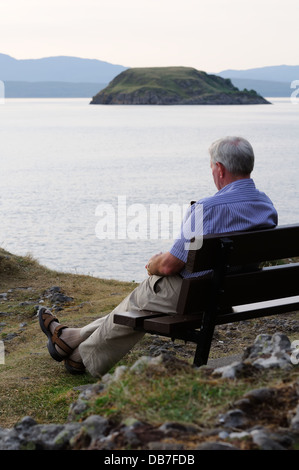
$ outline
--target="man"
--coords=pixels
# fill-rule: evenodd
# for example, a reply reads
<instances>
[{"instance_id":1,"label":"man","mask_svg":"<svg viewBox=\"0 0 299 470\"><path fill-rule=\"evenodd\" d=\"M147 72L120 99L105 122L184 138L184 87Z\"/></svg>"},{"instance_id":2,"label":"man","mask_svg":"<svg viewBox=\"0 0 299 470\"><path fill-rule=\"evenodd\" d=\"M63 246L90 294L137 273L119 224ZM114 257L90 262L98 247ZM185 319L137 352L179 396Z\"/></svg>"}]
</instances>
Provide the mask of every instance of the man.
<instances>
[{"instance_id":1,"label":"man","mask_svg":"<svg viewBox=\"0 0 299 470\"><path fill-rule=\"evenodd\" d=\"M226 137L215 142L210 146L211 166L213 178L218 191L215 195L201 200L191 206L183 221L180 236L176 239L168 252L154 255L147 264L148 277L109 314L82 328L70 328L61 325L48 309L41 309L39 315L41 328L48 338L48 349L52 357L58 361L64 361L68 371L72 373L83 373L86 369L94 376L102 376L115 364L143 337L143 333L113 322L114 313L130 311L151 310L171 314L176 313L176 306L183 278L191 276L185 268L190 240L186 235L186 226L190 227L190 220L200 207L203 212L201 228L195 226L194 231L198 230L197 237L211 233L222 233L234 231L273 227L277 225L277 213L270 199L263 193L257 190L251 176L254 164L254 152L249 142L241 137Z\"/></svg>"}]
</instances>

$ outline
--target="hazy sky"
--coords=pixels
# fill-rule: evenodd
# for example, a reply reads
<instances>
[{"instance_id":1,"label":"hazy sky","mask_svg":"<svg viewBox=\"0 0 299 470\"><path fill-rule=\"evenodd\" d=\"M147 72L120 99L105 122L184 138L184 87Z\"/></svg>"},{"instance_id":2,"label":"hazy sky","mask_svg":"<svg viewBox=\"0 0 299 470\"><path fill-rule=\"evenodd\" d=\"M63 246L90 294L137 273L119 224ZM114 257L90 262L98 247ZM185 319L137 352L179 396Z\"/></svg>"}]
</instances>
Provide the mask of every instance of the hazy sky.
<instances>
[{"instance_id":1,"label":"hazy sky","mask_svg":"<svg viewBox=\"0 0 299 470\"><path fill-rule=\"evenodd\" d=\"M211 73L230 68L241 69L271 65L299 65L299 19L299 0L126 0L0 0L0 52L21 59L66 55L98 59L113 63L132 67L181 65L194 67Z\"/></svg>"}]
</instances>

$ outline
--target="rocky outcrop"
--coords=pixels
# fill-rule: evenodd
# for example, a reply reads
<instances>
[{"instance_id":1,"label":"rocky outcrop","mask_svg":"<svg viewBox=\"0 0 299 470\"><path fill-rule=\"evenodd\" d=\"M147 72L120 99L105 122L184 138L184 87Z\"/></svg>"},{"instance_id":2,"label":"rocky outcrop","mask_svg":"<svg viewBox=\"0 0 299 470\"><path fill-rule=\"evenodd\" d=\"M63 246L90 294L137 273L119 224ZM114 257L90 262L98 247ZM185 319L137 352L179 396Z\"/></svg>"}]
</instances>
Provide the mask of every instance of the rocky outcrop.
<instances>
[{"instance_id":1,"label":"rocky outcrop","mask_svg":"<svg viewBox=\"0 0 299 470\"><path fill-rule=\"evenodd\" d=\"M224 79L218 76L208 74L202 71L186 67L154 67L152 68L143 68L129 69L117 76L108 86L93 97L91 104L130 105L201 105L270 104L263 97L259 95L253 90L250 91L246 90L241 91L233 85L229 79Z\"/></svg>"},{"instance_id":2,"label":"rocky outcrop","mask_svg":"<svg viewBox=\"0 0 299 470\"><path fill-rule=\"evenodd\" d=\"M186 98L182 98L178 95L173 94L161 91L149 90L140 90L133 93L104 94L101 96L93 99L92 104L128 105L238 105L261 104L268 104L268 102L261 96L243 92L235 93L216 93L208 95L196 95Z\"/></svg>"}]
</instances>

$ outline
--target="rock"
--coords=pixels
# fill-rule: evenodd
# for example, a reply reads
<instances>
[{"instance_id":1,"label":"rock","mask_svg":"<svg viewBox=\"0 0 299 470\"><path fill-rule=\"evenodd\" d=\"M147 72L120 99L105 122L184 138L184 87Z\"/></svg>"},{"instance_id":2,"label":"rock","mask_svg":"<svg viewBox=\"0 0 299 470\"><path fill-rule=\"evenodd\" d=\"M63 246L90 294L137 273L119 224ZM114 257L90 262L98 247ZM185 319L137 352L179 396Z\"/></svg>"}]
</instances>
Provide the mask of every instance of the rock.
<instances>
[{"instance_id":1,"label":"rock","mask_svg":"<svg viewBox=\"0 0 299 470\"><path fill-rule=\"evenodd\" d=\"M195 448L195 450L239 450L239 449L231 444L227 443L217 442L207 442L202 444Z\"/></svg>"},{"instance_id":2,"label":"rock","mask_svg":"<svg viewBox=\"0 0 299 470\"><path fill-rule=\"evenodd\" d=\"M249 400L252 403L259 403L268 402L272 400L275 396L277 394L277 390L275 388L271 388L263 387L264 388L255 389L250 391L244 395L244 398Z\"/></svg>"},{"instance_id":3,"label":"rock","mask_svg":"<svg viewBox=\"0 0 299 470\"><path fill-rule=\"evenodd\" d=\"M82 413L88 409L88 400L89 400L94 396L100 393L104 388L104 384L98 383L96 383L84 388L84 389L80 394L76 401L72 403L69 409L68 419L69 421L77 419L77 417L81 415Z\"/></svg>"},{"instance_id":4,"label":"rock","mask_svg":"<svg viewBox=\"0 0 299 470\"><path fill-rule=\"evenodd\" d=\"M291 420L290 426L292 430L294 430L299 432L299 404L295 410L295 414Z\"/></svg>"},{"instance_id":5,"label":"rock","mask_svg":"<svg viewBox=\"0 0 299 470\"><path fill-rule=\"evenodd\" d=\"M74 300L73 298L62 293L61 288L58 286L53 286L44 292L44 297L49 299L51 303L58 304L70 303Z\"/></svg>"},{"instance_id":6,"label":"rock","mask_svg":"<svg viewBox=\"0 0 299 470\"><path fill-rule=\"evenodd\" d=\"M219 375L223 378L235 379L250 373L250 368L257 369L279 368L287 370L293 367L290 357L292 351L291 344L287 336L281 333L277 333L272 336L267 334L262 334L257 337L253 345L246 350L241 360L222 367L216 368L213 373L215 375Z\"/></svg>"},{"instance_id":7,"label":"rock","mask_svg":"<svg viewBox=\"0 0 299 470\"><path fill-rule=\"evenodd\" d=\"M56 293L52 295L50 299L52 303L69 303L73 301L74 299L71 297L65 295L61 293Z\"/></svg>"},{"instance_id":8,"label":"rock","mask_svg":"<svg viewBox=\"0 0 299 470\"><path fill-rule=\"evenodd\" d=\"M226 378L233 379L237 378L241 373L243 369L243 365L242 362L233 362L233 363L222 367L216 368L213 373L213 375L221 375L222 378Z\"/></svg>"},{"instance_id":9,"label":"rock","mask_svg":"<svg viewBox=\"0 0 299 470\"><path fill-rule=\"evenodd\" d=\"M80 433L73 437L70 444L75 444L75 442L82 441L82 436L84 437L84 441L90 446L94 446L96 442L104 438L106 434L109 427L109 422L106 418L96 415L91 415L83 422L80 428Z\"/></svg>"},{"instance_id":10,"label":"rock","mask_svg":"<svg viewBox=\"0 0 299 470\"><path fill-rule=\"evenodd\" d=\"M287 336L280 333L275 333L273 336L265 334L259 335L256 339L252 347L248 348L244 355L243 360L250 361L253 366L260 368L272 368L291 369L292 365L290 360L291 344Z\"/></svg>"},{"instance_id":11,"label":"rock","mask_svg":"<svg viewBox=\"0 0 299 470\"><path fill-rule=\"evenodd\" d=\"M16 333L10 333L6 335L3 339L4 343L5 342L9 341L18 336L18 334Z\"/></svg>"},{"instance_id":12,"label":"rock","mask_svg":"<svg viewBox=\"0 0 299 470\"><path fill-rule=\"evenodd\" d=\"M200 432L199 428L195 425L189 424L185 424L174 422L166 422L158 428L162 432L167 435L180 434L196 434Z\"/></svg>"},{"instance_id":13,"label":"rock","mask_svg":"<svg viewBox=\"0 0 299 470\"><path fill-rule=\"evenodd\" d=\"M248 419L244 412L242 410L238 409L233 409L224 414L220 414L219 417L219 423L225 428L241 428L245 427L248 423Z\"/></svg>"},{"instance_id":14,"label":"rock","mask_svg":"<svg viewBox=\"0 0 299 470\"><path fill-rule=\"evenodd\" d=\"M0 450L36 450L40 449L49 450L59 450L67 447L70 439L80 429L80 424L76 423L68 423L64 425L49 424L45 425L39 425L31 417L26 417L11 430L7 431L4 436L0 431Z\"/></svg>"},{"instance_id":15,"label":"rock","mask_svg":"<svg viewBox=\"0 0 299 470\"><path fill-rule=\"evenodd\" d=\"M268 433L263 429L259 430L251 431L251 435L254 443L262 450L286 450L286 448L281 445L270 437Z\"/></svg>"},{"instance_id":16,"label":"rock","mask_svg":"<svg viewBox=\"0 0 299 470\"><path fill-rule=\"evenodd\" d=\"M128 368L125 366L117 366L113 374L108 373L103 376L102 379L102 383L106 385L107 385L113 382L120 380L124 373Z\"/></svg>"},{"instance_id":17,"label":"rock","mask_svg":"<svg viewBox=\"0 0 299 470\"><path fill-rule=\"evenodd\" d=\"M73 444L79 440L82 435L86 438L86 442L93 444L97 440L104 436L108 426L108 420L99 416L89 416L86 420L81 423L72 422L64 424L37 424L31 417L26 417L11 430L4 430L0 428L0 450L66 450L71 448Z\"/></svg>"},{"instance_id":18,"label":"rock","mask_svg":"<svg viewBox=\"0 0 299 470\"><path fill-rule=\"evenodd\" d=\"M162 363L163 361L163 356L162 354L156 357L147 356L143 356L139 359L131 366L130 370L135 371L141 370L145 367L147 367L151 365L155 365L154 366Z\"/></svg>"}]
</instances>

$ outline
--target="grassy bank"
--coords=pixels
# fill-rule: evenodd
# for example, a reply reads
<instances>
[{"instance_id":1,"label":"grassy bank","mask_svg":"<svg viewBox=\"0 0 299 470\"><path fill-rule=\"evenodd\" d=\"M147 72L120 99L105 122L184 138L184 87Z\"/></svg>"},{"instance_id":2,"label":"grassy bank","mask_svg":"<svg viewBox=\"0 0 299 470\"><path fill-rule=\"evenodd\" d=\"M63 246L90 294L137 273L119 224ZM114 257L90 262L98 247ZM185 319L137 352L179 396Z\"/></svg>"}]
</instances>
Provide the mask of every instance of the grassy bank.
<instances>
[{"instance_id":1,"label":"grassy bank","mask_svg":"<svg viewBox=\"0 0 299 470\"><path fill-rule=\"evenodd\" d=\"M70 302L62 305L57 315L61 323L80 327L109 312L134 288L136 284L52 271L42 266L29 256L23 257L10 254L0 248L0 294L4 294L0 300L0 340L4 341L5 351L5 364L0 364L0 427L11 427L23 417L28 415L41 423L63 423L67 418L70 404L74 402L79 394L78 387L96 382L90 375L74 376L67 373L63 365L52 360L47 352L45 335L41 332L36 314L38 305L53 307L48 294L50 286L59 286L62 292L74 299ZM194 349L193 345L147 336L120 362L125 365L131 365L142 355L156 355L165 350L174 354L182 363L181 367L172 368L158 367L137 374L128 369L120 381L113 383L91 403L89 413L96 413L120 420L131 417L153 423L171 420L208 425L220 410L226 408L247 390L264 386L278 386L298 380L298 368L292 374L279 371L271 371L230 382L214 379L189 367ZM211 358L240 353L251 344L259 333L266 332L272 334L276 331L285 332L291 340L298 339L298 312L290 315L256 320L218 327L212 344Z\"/></svg>"},{"instance_id":2,"label":"grassy bank","mask_svg":"<svg viewBox=\"0 0 299 470\"><path fill-rule=\"evenodd\" d=\"M0 249L0 293L7 293L7 297L0 299L0 340L4 341L5 353L5 364L0 366L0 427L9 427L16 423L22 416L28 415L33 416L40 422L63 422L66 418L69 405L77 395L72 388L87 383L92 383L94 379L89 375L78 377L67 374L63 365L52 360L47 352L45 335L41 332L36 314L36 305L52 306L45 294L50 287L59 286L61 291L74 298L73 303L64 305L57 315L62 323L72 326L82 326L107 313L133 288L134 284L103 280L90 277L52 271L42 266L29 256L24 257L12 255Z\"/></svg>"}]
</instances>

